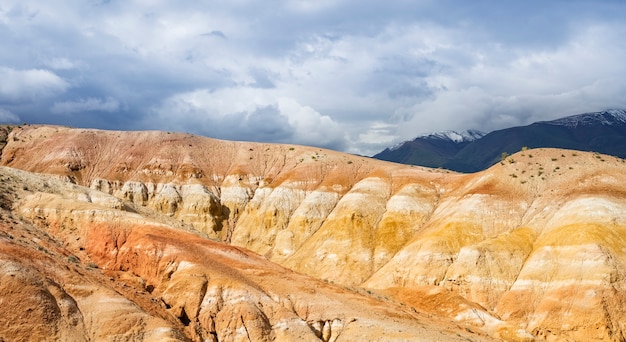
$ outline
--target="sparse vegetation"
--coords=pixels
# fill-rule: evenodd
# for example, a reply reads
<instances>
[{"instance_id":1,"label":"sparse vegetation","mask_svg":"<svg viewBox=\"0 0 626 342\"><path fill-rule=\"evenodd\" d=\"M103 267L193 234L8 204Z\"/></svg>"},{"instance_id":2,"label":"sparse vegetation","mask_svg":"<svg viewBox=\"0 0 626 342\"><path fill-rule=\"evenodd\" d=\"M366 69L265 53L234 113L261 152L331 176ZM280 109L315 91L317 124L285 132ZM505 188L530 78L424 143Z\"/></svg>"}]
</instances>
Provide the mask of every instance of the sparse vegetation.
<instances>
[{"instance_id":1,"label":"sparse vegetation","mask_svg":"<svg viewBox=\"0 0 626 342\"><path fill-rule=\"evenodd\" d=\"M603 162L605 161L600 153L596 152L594 152L594 156L597 160L598 159Z\"/></svg>"}]
</instances>

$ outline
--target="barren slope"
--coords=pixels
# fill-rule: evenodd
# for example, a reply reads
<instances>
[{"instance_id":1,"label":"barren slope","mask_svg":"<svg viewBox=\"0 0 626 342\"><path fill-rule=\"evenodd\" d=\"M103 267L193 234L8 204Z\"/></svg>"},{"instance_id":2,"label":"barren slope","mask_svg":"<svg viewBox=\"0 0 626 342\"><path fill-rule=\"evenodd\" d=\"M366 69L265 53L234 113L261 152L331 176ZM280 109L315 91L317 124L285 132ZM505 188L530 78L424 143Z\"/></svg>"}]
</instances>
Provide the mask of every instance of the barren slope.
<instances>
[{"instance_id":1,"label":"barren slope","mask_svg":"<svg viewBox=\"0 0 626 342\"><path fill-rule=\"evenodd\" d=\"M53 341L118 340L270 341L439 340L485 339L466 332L454 325L419 314L397 304L363 295L292 272L246 250L212 241L135 213L131 205L109 195L52 178L0 166L2 205L0 212L0 302L0 338L7 340Z\"/></svg>"},{"instance_id":2,"label":"barren slope","mask_svg":"<svg viewBox=\"0 0 626 342\"><path fill-rule=\"evenodd\" d=\"M30 171L55 174L184 222L188 230L196 229L214 239L250 249L289 268L331 282L351 286L364 286L418 309L479 326L494 336L509 339L526 339L531 334L544 339L615 340L624 339L624 280L626 209L626 165L623 160L598 154L552 149L523 151L484 172L465 175L388 163L309 147L217 141L189 135L160 132L118 132L30 126L12 131L2 154L2 164ZM32 209L53 201L43 197Z\"/></svg>"}]
</instances>

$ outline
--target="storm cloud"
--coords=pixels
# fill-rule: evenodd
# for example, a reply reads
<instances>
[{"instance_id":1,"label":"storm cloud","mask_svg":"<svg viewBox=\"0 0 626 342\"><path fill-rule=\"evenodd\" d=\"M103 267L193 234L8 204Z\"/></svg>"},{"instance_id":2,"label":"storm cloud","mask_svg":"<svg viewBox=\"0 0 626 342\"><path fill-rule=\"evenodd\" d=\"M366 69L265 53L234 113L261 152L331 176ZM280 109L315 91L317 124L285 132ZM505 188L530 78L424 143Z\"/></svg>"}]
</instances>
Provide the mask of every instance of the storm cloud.
<instances>
[{"instance_id":1,"label":"storm cloud","mask_svg":"<svg viewBox=\"0 0 626 342\"><path fill-rule=\"evenodd\" d=\"M0 5L0 121L59 124L110 129L153 129L190 132L217 138L314 145L354 153L373 154L394 143L433 131L449 129L477 129L485 131L583 112L626 107L626 42L625 1L564 1L419 1L289 0L269 2L249 0L198 2L194 1L63 1L5 0Z\"/></svg>"}]
</instances>

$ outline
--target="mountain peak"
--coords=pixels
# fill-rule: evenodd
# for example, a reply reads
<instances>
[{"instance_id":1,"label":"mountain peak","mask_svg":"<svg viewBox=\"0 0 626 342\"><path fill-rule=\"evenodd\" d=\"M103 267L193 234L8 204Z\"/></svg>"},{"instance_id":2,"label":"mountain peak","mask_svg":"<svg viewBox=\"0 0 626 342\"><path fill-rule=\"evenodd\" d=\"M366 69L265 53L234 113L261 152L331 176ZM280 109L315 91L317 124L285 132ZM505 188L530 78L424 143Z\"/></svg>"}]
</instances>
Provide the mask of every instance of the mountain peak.
<instances>
[{"instance_id":1,"label":"mountain peak","mask_svg":"<svg viewBox=\"0 0 626 342\"><path fill-rule=\"evenodd\" d=\"M487 134L472 130L459 133L454 131L441 131L419 136L412 141L399 144L374 156L374 158L390 161L432 167L439 167L462 172L474 172L482 170L498 162L502 152L512 153L525 146L534 148L543 147L555 147L586 151L594 151L622 158L626 158L626 109L608 109L601 111L574 115L554 120L537 122L524 126L512 127L494 131Z\"/></svg>"},{"instance_id":2,"label":"mountain peak","mask_svg":"<svg viewBox=\"0 0 626 342\"><path fill-rule=\"evenodd\" d=\"M420 138L426 138L448 140L453 141L457 143L466 142L470 142L478 139L484 136L486 133L476 130L467 130L460 132L449 130L444 131L440 131L421 136Z\"/></svg>"},{"instance_id":3,"label":"mountain peak","mask_svg":"<svg viewBox=\"0 0 626 342\"><path fill-rule=\"evenodd\" d=\"M413 141L421 139L432 140L438 140L449 141L457 144L466 142L467 143L474 141L483 137L486 133L476 130L471 129L459 132L451 130L439 131L434 132L416 137ZM386 149L390 151L395 151L411 141L402 141Z\"/></svg>"},{"instance_id":4,"label":"mountain peak","mask_svg":"<svg viewBox=\"0 0 626 342\"><path fill-rule=\"evenodd\" d=\"M542 123L571 127L594 125L605 125L626 124L626 110L622 109L609 109L604 111L580 114L566 117L550 121L545 121Z\"/></svg>"}]
</instances>

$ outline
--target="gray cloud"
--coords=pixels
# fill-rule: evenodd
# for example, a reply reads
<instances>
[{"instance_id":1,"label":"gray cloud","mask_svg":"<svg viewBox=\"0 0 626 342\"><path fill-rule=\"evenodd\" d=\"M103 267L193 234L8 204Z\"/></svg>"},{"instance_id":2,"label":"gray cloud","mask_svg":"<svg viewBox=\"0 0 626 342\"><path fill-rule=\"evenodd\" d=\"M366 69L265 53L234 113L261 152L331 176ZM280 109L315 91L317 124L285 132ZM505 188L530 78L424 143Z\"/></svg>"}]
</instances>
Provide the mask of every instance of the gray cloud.
<instances>
[{"instance_id":1,"label":"gray cloud","mask_svg":"<svg viewBox=\"0 0 626 342\"><path fill-rule=\"evenodd\" d=\"M309 107L301 105L294 99L276 95L276 89L255 88L251 87L241 88L236 87L213 91L204 89L172 96L154 108L151 116L146 119L146 125L165 124L175 130L204 134L221 139L291 143L324 147L341 150L345 148L345 138L340 126L329 117L321 114Z\"/></svg>"},{"instance_id":2,"label":"gray cloud","mask_svg":"<svg viewBox=\"0 0 626 342\"><path fill-rule=\"evenodd\" d=\"M0 123L12 123L19 122L20 118L9 110L2 108L0 108Z\"/></svg>"},{"instance_id":3,"label":"gray cloud","mask_svg":"<svg viewBox=\"0 0 626 342\"><path fill-rule=\"evenodd\" d=\"M435 130L475 128L489 130L609 107L626 107L625 44L626 25L623 21L626 5L623 1L564 0L515 2L430 0L413 1L335 0L310 1L284 0L271 5L257 0L200 2L188 0L175 2L111 1L97 0L77 3L65 0L5 0L0 7L0 39L5 46L0 58L0 119L115 129L143 129L180 130L221 138L310 144L364 154L374 153L395 142Z\"/></svg>"},{"instance_id":4,"label":"gray cloud","mask_svg":"<svg viewBox=\"0 0 626 342\"><path fill-rule=\"evenodd\" d=\"M50 71L38 69L22 70L17 70L6 67L0 67L0 100L0 104L36 101L39 98L46 98L65 91L69 87L68 83Z\"/></svg>"},{"instance_id":5,"label":"gray cloud","mask_svg":"<svg viewBox=\"0 0 626 342\"><path fill-rule=\"evenodd\" d=\"M213 30L215 31L210 31L212 32L202 34L202 36L213 37L215 37L223 39L227 39L227 37L223 32L218 30Z\"/></svg>"},{"instance_id":6,"label":"gray cloud","mask_svg":"<svg viewBox=\"0 0 626 342\"><path fill-rule=\"evenodd\" d=\"M50 110L53 114L72 114L92 111L111 112L119 111L120 105L118 101L110 97L105 99L93 98L80 99L75 101L66 101L54 103Z\"/></svg>"}]
</instances>

